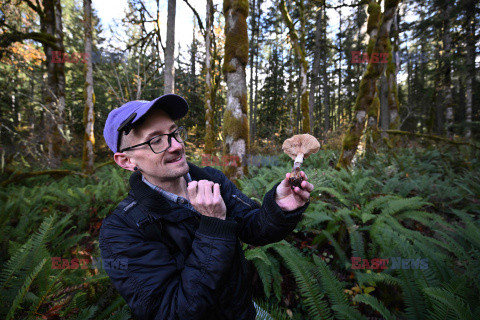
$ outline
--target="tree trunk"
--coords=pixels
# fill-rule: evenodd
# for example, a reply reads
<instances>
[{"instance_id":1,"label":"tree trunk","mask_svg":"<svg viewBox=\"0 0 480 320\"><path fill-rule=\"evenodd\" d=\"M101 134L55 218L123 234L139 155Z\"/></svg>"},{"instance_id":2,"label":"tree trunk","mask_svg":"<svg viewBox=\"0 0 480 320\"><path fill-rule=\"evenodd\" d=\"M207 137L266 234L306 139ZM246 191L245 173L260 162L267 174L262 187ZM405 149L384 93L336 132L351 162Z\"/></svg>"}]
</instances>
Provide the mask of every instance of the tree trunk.
<instances>
[{"instance_id":1,"label":"tree trunk","mask_svg":"<svg viewBox=\"0 0 480 320\"><path fill-rule=\"evenodd\" d=\"M253 146L254 137L253 124L254 119L253 114L254 114L253 110L254 106L254 69L255 45L256 15L256 2L257 1L253 0L252 12L251 17L251 30L250 61L250 94L249 111L250 109L249 116L249 122L250 136L249 149Z\"/></svg>"},{"instance_id":2,"label":"tree trunk","mask_svg":"<svg viewBox=\"0 0 480 320\"><path fill-rule=\"evenodd\" d=\"M175 73L174 62L175 40L175 24L176 4L176 0L168 0L168 7L167 30L167 36L165 52L165 60L164 83L164 94L174 93L175 87Z\"/></svg>"},{"instance_id":3,"label":"tree trunk","mask_svg":"<svg viewBox=\"0 0 480 320\"><path fill-rule=\"evenodd\" d=\"M85 173L89 173L93 172L94 166L94 149L95 145L94 130L94 102L93 79L92 54L92 19L91 0L84 0L84 11L85 33L85 53L87 62L85 66L85 84L84 89L85 105L83 123L84 121L84 135L83 148L82 169Z\"/></svg>"},{"instance_id":4,"label":"tree trunk","mask_svg":"<svg viewBox=\"0 0 480 320\"><path fill-rule=\"evenodd\" d=\"M255 97L254 95L253 112L253 136L255 137L257 133L257 109L259 96L258 93L259 78L258 74L259 68L259 58L258 53L259 45L258 43L259 29L257 24L256 34L257 42L256 41L255 52L255 68L255 86L254 91ZM257 12L259 12L259 9L260 3L261 2L257 1ZM255 142L254 140L254 144L255 146Z\"/></svg>"},{"instance_id":5,"label":"tree trunk","mask_svg":"<svg viewBox=\"0 0 480 320\"><path fill-rule=\"evenodd\" d=\"M292 20L289 14L284 0L281 0L280 9L285 22L288 28L292 46L300 62L300 93L301 101L302 123L302 133L310 133L309 102L309 96L307 88L307 71L308 65L306 59L305 46L302 46L302 43L305 43L305 31L301 29L301 40L296 31ZM304 9L303 0L299 0L300 19L304 21ZM300 24L304 27L304 22Z\"/></svg>"},{"instance_id":6,"label":"tree trunk","mask_svg":"<svg viewBox=\"0 0 480 320\"><path fill-rule=\"evenodd\" d=\"M64 141L70 138L65 135L64 122L65 98L65 79L64 62L59 62L54 60L53 51L57 49L60 53L64 53L63 38L61 5L59 0L45 0L43 3L43 13L40 17L41 31L55 37L55 48L48 43L43 43L44 51L46 56L47 82L46 90L44 97L48 111L45 117L44 141L47 151L48 166L51 168L57 168L60 166L62 145Z\"/></svg>"},{"instance_id":7,"label":"tree trunk","mask_svg":"<svg viewBox=\"0 0 480 320\"><path fill-rule=\"evenodd\" d=\"M323 21L322 30L323 38L322 36L323 60L322 70L323 80L323 94L324 116L324 134L326 135L330 129L330 118L329 97L330 94L327 67L327 62L328 57L326 48L327 40L327 35L326 31L327 27L326 12L326 7L324 4L323 9Z\"/></svg>"},{"instance_id":8,"label":"tree trunk","mask_svg":"<svg viewBox=\"0 0 480 320\"><path fill-rule=\"evenodd\" d=\"M397 75L399 70L400 64L398 57L393 58L399 50L399 43L398 20L399 16L397 12L396 12L393 19L391 38L393 39L393 47L391 44L390 40L388 40L387 48L390 47L386 72L386 76L388 85L388 101L389 119L388 123L389 128L394 130L399 129L399 125L400 121L399 116L399 102L397 86ZM382 127L383 131L384 130L388 129Z\"/></svg>"},{"instance_id":9,"label":"tree trunk","mask_svg":"<svg viewBox=\"0 0 480 320\"><path fill-rule=\"evenodd\" d=\"M475 28L475 0L467 0L467 5L465 6L466 22L467 42L466 75L466 110L465 108L466 124L465 139L469 140L471 137L472 107L473 105L473 84L476 74L475 64L476 58L476 51Z\"/></svg>"},{"instance_id":10,"label":"tree trunk","mask_svg":"<svg viewBox=\"0 0 480 320\"><path fill-rule=\"evenodd\" d=\"M319 73L320 65L320 54L321 46L320 44L322 32L322 11L318 9L316 20L315 40L314 49L314 57L312 73L310 90L309 99L309 105L310 119L314 119L314 107L316 103L315 95L317 88L317 81ZM312 120L311 131L313 135L315 125Z\"/></svg>"},{"instance_id":11,"label":"tree trunk","mask_svg":"<svg viewBox=\"0 0 480 320\"><path fill-rule=\"evenodd\" d=\"M343 118L343 113L344 109L341 100L342 77L342 54L343 50L342 45L342 8L340 8L338 14L339 12L339 32L338 36L339 42L339 47L338 72L338 76L337 99L337 115L336 119L337 123L337 128L341 127L340 126L341 119Z\"/></svg>"},{"instance_id":12,"label":"tree trunk","mask_svg":"<svg viewBox=\"0 0 480 320\"><path fill-rule=\"evenodd\" d=\"M227 104L224 114L223 127L225 140L224 151L224 155L238 156L240 160L245 158L248 139L247 95L246 78L245 68L248 62L248 36L246 18L248 15L248 1L244 0L224 0L225 32L226 37L225 44L225 59L223 67L227 85ZM237 166L230 165L225 167L225 174L230 178L235 180L247 172L247 168L246 163L242 163Z\"/></svg>"},{"instance_id":13,"label":"tree trunk","mask_svg":"<svg viewBox=\"0 0 480 320\"><path fill-rule=\"evenodd\" d=\"M443 87L445 102L445 114L446 130L446 134L448 138L453 138L453 127L454 118L453 101L451 79L451 42L452 42L450 30L450 18L452 9L452 5L447 1L445 1L443 13L443 58L443 64L444 82Z\"/></svg>"},{"instance_id":14,"label":"tree trunk","mask_svg":"<svg viewBox=\"0 0 480 320\"><path fill-rule=\"evenodd\" d=\"M365 120L370 108L375 106L373 102L377 95L377 87L376 82L385 69L385 64L379 63L371 63L375 59L370 59L367 69L361 81L359 92L355 106L355 116L352 123L348 129L343 141L341 156L336 168L345 168L350 165L358 146L365 124ZM368 10L369 16L367 31L370 37L368 53L371 58L373 53L379 53L386 52L387 41L394 15L400 0L386 1L383 15L380 6L376 1L371 0ZM381 23L379 22L382 15Z\"/></svg>"},{"instance_id":15,"label":"tree trunk","mask_svg":"<svg viewBox=\"0 0 480 320\"><path fill-rule=\"evenodd\" d=\"M380 93L379 97L380 99L380 126L382 130L381 137L383 138L388 136L388 134L382 131L387 130L388 130L389 126L389 122L390 116L388 101L388 82L387 77L383 73L380 80Z\"/></svg>"},{"instance_id":16,"label":"tree trunk","mask_svg":"<svg viewBox=\"0 0 480 320\"><path fill-rule=\"evenodd\" d=\"M204 154L212 154L214 150L215 145L214 122L214 115L212 103L212 70L211 47L212 34L213 14L213 0L207 0L206 11L206 21L205 44L206 55L205 62L206 75L205 78L205 119L206 123L205 130L205 143Z\"/></svg>"}]
</instances>

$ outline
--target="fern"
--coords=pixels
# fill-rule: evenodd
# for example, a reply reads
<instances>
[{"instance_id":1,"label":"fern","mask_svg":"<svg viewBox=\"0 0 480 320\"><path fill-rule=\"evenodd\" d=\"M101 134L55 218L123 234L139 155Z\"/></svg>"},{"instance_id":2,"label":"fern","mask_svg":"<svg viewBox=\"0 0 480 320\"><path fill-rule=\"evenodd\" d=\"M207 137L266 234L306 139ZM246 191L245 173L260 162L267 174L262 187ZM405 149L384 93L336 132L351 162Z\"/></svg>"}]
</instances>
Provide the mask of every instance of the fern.
<instances>
[{"instance_id":1,"label":"fern","mask_svg":"<svg viewBox=\"0 0 480 320\"><path fill-rule=\"evenodd\" d=\"M24 282L22 286L18 292L7 315L6 320L8 320L12 319L18 307L23 300L31 285L34 280L40 272L44 266L47 261L46 257L39 263L27 277Z\"/></svg>"},{"instance_id":2,"label":"fern","mask_svg":"<svg viewBox=\"0 0 480 320\"><path fill-rule=\"evenodd\" d=\"M97 311L98 307L96 306L91 306L85 309L84 309L78 314L76 319L79 320L88 320L93 318L96 311Z\"/></svg>"},{"instance_id":3,"label":"fern","mask_svg":"<svg viewBox=\"0 0 480 320\"><path fill-rule=\"evenodd\" d=\"M261 301L255 301L256 306L257 314L256 320L258 319L269 320L290 320L290 318L282 309L277 306L274 306L265 302Z\"/></svg>"},{"instance_id":4,"label":"fern","mask_svg":"<svg viewBox=\"0 0 480 320\"><path fill-rule=\"evenodd\" d=\"M453 310L459 320L474 320L472 312L463 299L453 294L447 290L440 288L425 288L424 291L431 299L434 299L439 301L450 309ZM435 314L434 310L432 310L434 313Z\"/></svg>"},{"instance_id":5,"label":"fern","mask_svg":"<svg viewBox=\"0 0 480 320\"><path fill-rule=\"evenodd\" d=\"M311 316L317 319L332 319L332 317L327 303L323 299L324 296L315 280L311 275L315 273L313 265L304 258L297 250L293 248L284 241L273 247L283 258L287 266L292 272L299 287L301 293L304 299L304 302L308 309Z\"/></svg>"},{"instance_id":6,"label":"fern","mask_svg":"<svg viewBox=\"0 0 480 320\"><path fill-rule=\"evenodd\" d=\"M110 315L116 310L126 305L125 301L121 296L117 295L117 298L102 311L102 313L97 316L96 317L97 320L101 320L104 319Z\"/></svg>"},{"instance_id":7,"label":"fern","mask_svg":"<svg viewBox=\"0 0 480 320\"><path fill-rule=\"evenodd\" d=\"M339 280L335 277L325 262L316 256L314 256L314 263L318 268L318 272L320 277L320 281L324 290L326 293L333 307L336 306L343 306L349 308L350 306L344 293L342 285ZM337 316L338 319L338 313Z\"/></svg>"}]
</instances>

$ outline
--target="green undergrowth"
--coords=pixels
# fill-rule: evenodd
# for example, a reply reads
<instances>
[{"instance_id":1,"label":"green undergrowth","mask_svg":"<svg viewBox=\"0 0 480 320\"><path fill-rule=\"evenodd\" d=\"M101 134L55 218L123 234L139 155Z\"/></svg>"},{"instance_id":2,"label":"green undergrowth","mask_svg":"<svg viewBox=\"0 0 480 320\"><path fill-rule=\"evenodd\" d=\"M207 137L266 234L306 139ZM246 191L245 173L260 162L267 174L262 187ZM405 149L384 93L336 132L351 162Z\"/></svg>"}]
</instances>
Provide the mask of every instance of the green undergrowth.
<instances>
[{"instance_id":1,"label":"green undergrowth","mask_svg":"<svg viewBox=\"0 0 480 320\"><path fill-rule=\"evenodd\" d=\"M304 161L303 168L315 188L311 195L311 203L294 232L283 241L262 247L244 246L246 256L253 267L254 301L276 319L480 319L480 263L478 258L480 254L480 166L474 157L469 158L454 152L403 149L359 159L349 171L338 171L333 168L338 159L338 152L322 151ZM102 219L109 214L127 193L129 173L108 164L89 178L70 176L55 180L49 177L30 178L0 190L0 313L1 319L130 319L131 315L128 307L113 287L104 269L91 262L99 257L98 234ZM248 176L238 180L239 189L260 203L266 192L283 179L293 166L292 160L285 155L279 155L275 164L250 166ZM77 267L71 261L76 258L90 261L85 268ZM53 268L52 261L62 257L61 268ZM379 259L388 259L384 269L378 268ZM201 165L201 159L194 158L196 164Z\"/></svg>"},{"instance_id":2,"label":"green undergrowth","mask_svg":"<svg viewBox=\"0 0 480 320\"><path fill-rule=\"evenodd\" d=\"M331 167L336 161L337 153L321 152L305 161L303 167L315 189L311 195L311 203L302 220L292 235L282 242L258 248L245 245L246 257L254 265L258 279L255 284L256 299L263 302L265 308L283 312L278 318L289 314L294 319L480 319L480 261L480 166L478 160L453 152L403 149L360 159L351 170L337 171ZM243 191L253 198L263 194L291 168L291 160L286 159L276 168L258 168L250 170L251 174L240 181ZM388 259L383 268L379 259Z\"/></svg>"}]
</instances>

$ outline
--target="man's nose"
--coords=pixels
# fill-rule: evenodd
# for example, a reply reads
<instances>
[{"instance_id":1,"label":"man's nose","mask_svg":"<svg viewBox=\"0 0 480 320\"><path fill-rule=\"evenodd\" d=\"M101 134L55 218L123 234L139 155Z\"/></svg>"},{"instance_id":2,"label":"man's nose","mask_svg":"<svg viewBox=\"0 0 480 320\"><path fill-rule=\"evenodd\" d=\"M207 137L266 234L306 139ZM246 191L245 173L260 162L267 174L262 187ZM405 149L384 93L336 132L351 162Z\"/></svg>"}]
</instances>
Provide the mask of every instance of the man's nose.
<instances>
[{"instance_id":1,"label":"man's nose","mask_svg":"<svg viewBox=\"0 0 480 320\"><path fill-rule=\"evenodd\" d=\"M173 136L171 139L171 145L169 149L167 150L170 152L174 152L183 149L183 144L179 143Z\"/></svg>"}]
</instances>

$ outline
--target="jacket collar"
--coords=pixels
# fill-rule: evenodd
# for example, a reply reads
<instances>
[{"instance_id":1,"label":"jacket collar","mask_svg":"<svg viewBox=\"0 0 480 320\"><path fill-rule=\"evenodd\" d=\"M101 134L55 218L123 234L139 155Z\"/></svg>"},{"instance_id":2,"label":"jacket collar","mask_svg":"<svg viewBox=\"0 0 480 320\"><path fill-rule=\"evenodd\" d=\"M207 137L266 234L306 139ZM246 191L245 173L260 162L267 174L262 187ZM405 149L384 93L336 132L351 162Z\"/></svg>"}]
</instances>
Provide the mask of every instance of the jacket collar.
<instances>
[{"instance_id":1,"label":"jacket collar","mask_svg":"<svg viewBox=\"0 0 480 320\"><path fill-rule=\"evenodd\" d=\"M142 181L142 176L140 172L135 172L129 177L129 182L131 187L131 191L134 197L137 202L143 205L152 211L163 215L168 213L173 209L173 204L167 200L157 192L153 190L147 185ZM212 177L203 169L191 163L187 162L192 180L208 180L212 181Z\"/></svg>"}]
</instances>

